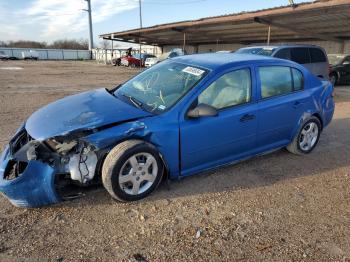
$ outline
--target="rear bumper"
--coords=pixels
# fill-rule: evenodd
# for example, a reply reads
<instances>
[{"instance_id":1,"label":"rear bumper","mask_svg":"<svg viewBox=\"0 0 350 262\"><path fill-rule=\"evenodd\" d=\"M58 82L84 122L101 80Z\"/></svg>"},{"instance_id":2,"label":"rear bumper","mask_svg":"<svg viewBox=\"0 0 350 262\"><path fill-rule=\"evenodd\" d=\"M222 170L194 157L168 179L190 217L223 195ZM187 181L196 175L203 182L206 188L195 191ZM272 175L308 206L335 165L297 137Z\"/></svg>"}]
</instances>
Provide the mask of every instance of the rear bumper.
<instances>
[{"instance_id":1,"label":"rear bumper","mask_svg":"<svg viewBox=\"0 0 350 262\"><path fill-rule=\"evenodd\" d=\"M55 187L54 183L55 175L54 169L48 165L39 161L29 161L27 166L20 176L14 179L10 180L5 179L5 173L9 164L12 159L10 152L9 147L7 146L1 156L0 161L0 191L13 205L21 207L38 207L56 203L61 201L55 191Z\"/></svg>"},{"instance_id":2,"label":"rear bumper","mask_svg":"<svg viewBox=\"0 0 350 262\"><path fill-rule=\"evenodd\" d=\"M335 107L334 99L331 96L326 102L326 104L323 113L323 125L324 127L328 126L331 121L332 121L334 113Z\"/></svg>"}]
</instances>

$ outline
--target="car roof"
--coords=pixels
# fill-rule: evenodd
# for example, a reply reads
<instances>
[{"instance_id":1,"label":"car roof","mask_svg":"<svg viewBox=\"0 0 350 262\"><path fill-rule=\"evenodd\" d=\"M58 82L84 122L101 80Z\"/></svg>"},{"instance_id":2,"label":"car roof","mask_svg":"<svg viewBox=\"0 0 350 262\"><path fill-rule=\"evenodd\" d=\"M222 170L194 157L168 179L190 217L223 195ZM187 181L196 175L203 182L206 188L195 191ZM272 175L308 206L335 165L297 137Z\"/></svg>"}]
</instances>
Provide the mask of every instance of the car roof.
<instances>
[{"instance_id":1,"label":"car roof","mask_svg":"<svg viewBox=\"0 0 350 262\"><path fill-rule=\"evenodd\" d=\"M247 49L264 48L268 49L285 48L283 47L290 48L304 47L309 48L316 48L323 49L319 46L310 44L277 44L275 45L257 45L245 47L239 48L242 49Z\"/></svg>"},{"instance_id":2,"label":"car roof","mask_svg":"<svg viewBox=\"0 0 350 262\"><path fill-rule=\"evenodd\" d=\"M246 54L224 53L207 53L203 54L196 54L176 57L171 59L181 63L213 70L215 70L223 66L228 65L233 66L243 64L250 64L262 62L272 62L274 61L279 62L283 61L292 64L293 62L288 61L275 58L267 56L256 55Z\"/></svg>"},{"instance_id":3,"label":"car roof","mask_svg":"<svg viewBox=\"0 0 350 262\"><path fill-rule=\"evenodd\" d=\"M350 55L350 54L335 53L334 53L330 53L332 54L326 54L329 56L340 56L345 57Z\"/></svg>"}]
</instances>

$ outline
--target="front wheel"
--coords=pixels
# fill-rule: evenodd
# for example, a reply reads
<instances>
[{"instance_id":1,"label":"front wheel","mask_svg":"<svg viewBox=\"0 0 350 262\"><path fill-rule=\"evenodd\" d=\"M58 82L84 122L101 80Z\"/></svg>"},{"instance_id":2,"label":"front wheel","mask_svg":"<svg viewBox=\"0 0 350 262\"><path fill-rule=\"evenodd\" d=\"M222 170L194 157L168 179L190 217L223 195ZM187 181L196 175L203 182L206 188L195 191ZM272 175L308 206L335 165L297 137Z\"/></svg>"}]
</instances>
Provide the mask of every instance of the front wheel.
<instances>
[{"instance_id":1,"label":"front wheel","mask_svg":"<svg viewBox=\"0 0 350 262\"><path fill-rule=\"evenodd\" d=\"M138 140L130 140L121 143L114 147L107 156L103 165L102 172L102 181L105 188L114 199L121 201L133 201L141 199L147 196L154 191L160 182L164 172L163 163L155 147L148 143Z\"/></svg>"},{"instance_id":2,"label":"front wheel","mask_svg":"<svg viewBox=\"0 0 350 262\"><path fill-rule=\"evenodd\" d=\"M288 151L295 154L302 155L310 153L316 146L319 140L321 132L321 125L320 120L316 117L313 116L304 122L297 134L294 138L291 144L288 145L287 148Z\"/></svg>"}]
</instances>

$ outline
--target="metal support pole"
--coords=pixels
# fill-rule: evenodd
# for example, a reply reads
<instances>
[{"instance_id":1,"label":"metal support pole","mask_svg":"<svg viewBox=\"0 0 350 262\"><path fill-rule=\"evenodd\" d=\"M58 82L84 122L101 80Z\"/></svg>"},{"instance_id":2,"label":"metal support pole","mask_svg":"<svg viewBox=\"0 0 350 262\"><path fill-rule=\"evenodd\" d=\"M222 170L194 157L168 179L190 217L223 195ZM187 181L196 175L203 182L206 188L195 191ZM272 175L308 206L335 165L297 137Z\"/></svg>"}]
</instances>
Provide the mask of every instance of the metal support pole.
<instances>
[{"instance_id":1,"label":"metal support pole","mask_svg":"<svg viewBox=\"0 0 350 262\"><path fill-rule=\"evenodd\" d=\"M268 27L268 32L267 45L270 45L270 41L271 31L271 26Z\"/></svg>"},{"instance_id":2,"label":"metal support pole","mask_svg":"<svg viewBox=\"0 0 350 262\"><path fill-rule=\"evenodd\" d=\"M92 59L93 40L93 34L92 23L91 6L91 0L84 0L87 1L87 7L89 7L85 10L85 9L83 10L89 12L88 13L89 25L89 47L91 59Z\"/></svg>"},{"instance_id":3,"label":"metal support pole","mask_svg":"<svg viewBox=\"0 0 350 262\"><path fill-rule=\"evenodd\" d=\"M142 64L141 53L142 49L141 40L141 34L140 32L139 39L139 47L140 61L140 65L139 66L141 70ZM139 0L139 13L140 25L140 29L142 29L142 15L141 0Z\"/></svg>"},{"instance_id":4,"label":"metal support pole","mask_svg":"<svg viewBox=\"0 0 350 262\"><path fill-rule=\"evenodd\" d=\"M183 36L183 52L185 52L186 42L186 34L184 31Z\"/></svg>"},{"instance_id":5,"label":"metal support pole","mask_svg":"<svg viewBox=\"0 0 350 262\"><path fill-rule=\"evenodd\" d=\"M113 59L113 51L114 53L113 45L114 41L112 39L112 48L111 59Z\"/></svg>"},{"instance_id":6,"label":"metal support pole","mask_svg":"<svg viewBox=\"0 0 350 262\"><path fill-rule=\"evenodd\" d=\"M345 52L345 41L342 41L340 49L340 52L343 53Z\"/></svg>"}]
</instances>

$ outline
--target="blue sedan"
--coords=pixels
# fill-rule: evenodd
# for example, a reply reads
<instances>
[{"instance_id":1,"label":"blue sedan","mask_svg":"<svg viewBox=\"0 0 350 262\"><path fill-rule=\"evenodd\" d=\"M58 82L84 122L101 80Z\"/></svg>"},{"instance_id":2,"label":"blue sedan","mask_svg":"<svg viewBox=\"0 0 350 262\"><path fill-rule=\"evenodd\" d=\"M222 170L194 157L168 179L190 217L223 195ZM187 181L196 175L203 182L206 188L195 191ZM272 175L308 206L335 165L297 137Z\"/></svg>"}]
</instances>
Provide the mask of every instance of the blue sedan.
<instances>
[{"instance_id":1,"label":"blue sedan","mask_svg":"<svg viewBox=\"0 0 350 262\"><path fill-rule=\"evenodd\" d=\"M71 185L85 186L102 183L112 198L122 201L132 201L142 199L156 189L162 179L178 179L285 147L292 153L301 155L310 153L317 144L323 129L331 122L334 110L333 87L328 81L322 81L310 73L302 66L292 62L273 58L249 55L226 54L222 53L185 56L167 60L152 67L112 90L100 89L66 97L37 110L17 131L2 154L0 161L0 190L15 206L36 207L56 203L71 197L67 187Z\"/></svg>"}]
</instances>

